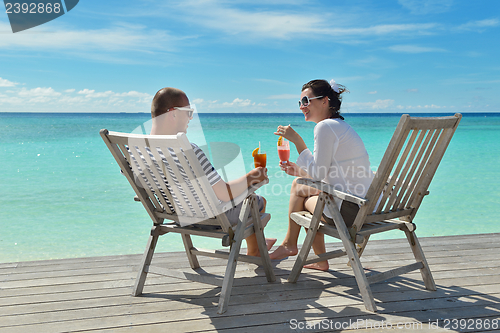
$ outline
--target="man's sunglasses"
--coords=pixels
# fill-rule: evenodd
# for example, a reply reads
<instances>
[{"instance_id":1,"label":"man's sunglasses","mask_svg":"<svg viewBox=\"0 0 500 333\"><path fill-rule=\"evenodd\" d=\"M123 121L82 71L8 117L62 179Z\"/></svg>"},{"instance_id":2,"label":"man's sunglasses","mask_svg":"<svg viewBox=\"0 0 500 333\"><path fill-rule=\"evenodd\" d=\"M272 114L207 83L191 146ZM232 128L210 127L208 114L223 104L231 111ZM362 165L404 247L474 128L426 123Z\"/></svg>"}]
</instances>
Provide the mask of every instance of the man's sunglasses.
<instances>
[{"instance_id":1,"label":"man's sunglasses","mask_svg":"<svg viewBox=\"0 0 500 333\"><path fill-rule=\"evenodd\" d=\"M306 107L310 104L310 101L316 99L323 98L323 96L319 96L310 98L308 96L304 96L298 103L299 103L299 108L303 106Z\"/></svg>"},{"instance_id":2,"label":"man's sunglasses","mask_svg":"<svg viewBox=\"0 0 500 333\"><path fill-rule=\"evenodd\" d=\"M188 117L190 117L191 118L195 110L193 108L189 107L173 107L171 108L176 110L183 111L184 111L188 113Z\"/></svg>"}]
</instances>

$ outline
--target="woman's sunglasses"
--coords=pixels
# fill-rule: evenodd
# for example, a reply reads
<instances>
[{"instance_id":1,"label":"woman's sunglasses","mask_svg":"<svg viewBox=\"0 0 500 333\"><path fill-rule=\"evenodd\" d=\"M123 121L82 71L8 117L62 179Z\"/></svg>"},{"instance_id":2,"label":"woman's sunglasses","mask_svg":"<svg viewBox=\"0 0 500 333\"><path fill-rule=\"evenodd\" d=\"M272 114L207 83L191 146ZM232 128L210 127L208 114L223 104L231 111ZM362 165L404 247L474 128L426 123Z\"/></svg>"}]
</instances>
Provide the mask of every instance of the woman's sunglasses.
<instances>
[{"instance_id":1,"label":"woman's sunglasses","mask_svg":"<svg viewBox=\"0 0 500 333\"><path fill-rule=\"evenodd\" d=\"M310 98L308 96L304 96L298 103L299 103L299 108L303 106L306 107L310 104L310 101L316 99L323 98L323 96L319 96Z\"/></svg>"},{"instance_id":2,"label":"woman's sunglasses","mask_svg":"<svg viewBox=\"0 0 500 333\"><path fill-rule=\"evenodd\" d=\"M194 109L189 107L173 107L171 108L176 110L183 111L184 111L188 113L188 117L190 117L191 118L194 112Z\"/></svg>"}]
</instances>

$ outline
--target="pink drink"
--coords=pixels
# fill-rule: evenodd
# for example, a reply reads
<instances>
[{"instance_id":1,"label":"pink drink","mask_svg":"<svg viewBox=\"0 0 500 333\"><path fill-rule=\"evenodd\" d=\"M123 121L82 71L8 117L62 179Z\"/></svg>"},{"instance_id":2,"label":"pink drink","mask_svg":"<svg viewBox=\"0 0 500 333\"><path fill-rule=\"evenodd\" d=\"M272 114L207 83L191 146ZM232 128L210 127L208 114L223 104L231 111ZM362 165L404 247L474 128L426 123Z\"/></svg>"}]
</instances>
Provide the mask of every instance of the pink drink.
<instances>
[{"instance_id":1,"label":"pink drink","mask_svg":"<svg viewBox=\"0 0 500 333\"><path fill-rule=\"evenodd\" d=\"M290 156L290 149L282 149L278 148L278 154L281 161L288 161Z\"/></svg>"},{"instance_id":2,"label":"pink drink","mask_svg":"<svg viewBox=\"0 0 500 333\"><path fill-rule=\"evenodd\" d=\"M290 157L290 150L289 141L283 139L282 144L281 146L277 145L278 150L278 154L280 159L280 161L288 161Z\"/></svg>"}]
</instances>

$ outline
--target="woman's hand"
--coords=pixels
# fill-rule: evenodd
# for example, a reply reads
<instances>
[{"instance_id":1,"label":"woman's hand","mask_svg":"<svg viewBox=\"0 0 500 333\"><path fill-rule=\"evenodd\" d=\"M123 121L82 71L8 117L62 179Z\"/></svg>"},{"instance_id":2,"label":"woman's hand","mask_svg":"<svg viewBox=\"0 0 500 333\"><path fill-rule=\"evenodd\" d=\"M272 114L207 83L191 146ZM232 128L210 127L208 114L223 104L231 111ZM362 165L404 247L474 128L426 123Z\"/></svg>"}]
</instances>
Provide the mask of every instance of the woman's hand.
<instances>
[{"instance_id":1,"label":"woman's hand","mask_svg":"<svg viewBox=\"0 0 500 333\"><path fill-rule=\"evenodd\" d=\"M281 170L282 170L287 174L291 176L298 177L304 177L309 178L308 174L295 163L288 161L280 161L279 165L280 165Z\"/></svg>"},{"instance_id":2,"label":"woman's hand","mask_svg":"<svg viewBox=\"0 0 500 333\"><path fill-rule=\"evenodd\" d=\"M290 126L292 125L285 126L279 125L276 132L273 134L278 135L283 137L293 143L294 143L298 153L299 155L303 150L307 149L307 147L304 141L300 135Z\"/></svg>"},{"instance_id":3,"label":"woman's hand","mask_svg":"<svg viewBox=\"0 0 500 333\"><path fill-rule=\"evenodd\" d=\"M283 137L291 142L295 144L297 140L301 139L300 135L290 126L292 125L285 126L279 125L276 132L273 134L278 135Z\"/></svg>"}]
</instances>

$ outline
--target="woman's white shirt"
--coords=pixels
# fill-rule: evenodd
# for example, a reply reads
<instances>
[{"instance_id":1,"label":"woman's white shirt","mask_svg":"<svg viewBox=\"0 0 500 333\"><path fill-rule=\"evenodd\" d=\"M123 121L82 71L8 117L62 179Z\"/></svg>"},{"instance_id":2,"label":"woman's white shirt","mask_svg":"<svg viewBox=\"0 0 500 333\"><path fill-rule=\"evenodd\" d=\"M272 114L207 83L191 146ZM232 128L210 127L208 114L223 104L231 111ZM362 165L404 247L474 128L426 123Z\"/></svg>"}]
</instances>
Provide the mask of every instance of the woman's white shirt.
<instances>
[{"instance_id":1,"label":"woman's white shirt","mask_svg":"<svg viewBox=\"0 0 500 333\"><path fill-rule=\"evenodd\" d=\"M369 157L363 142L359 136L352 128L352 127L342 120L338 119L328 119L318 122L314 129L314 154L308 148L301 152L296 162L300 167L306 171L313 180L320 180L337 187L339 190L359 196L364 198L373 178L373 173L370 167ZM337 201L338 206L341 203Z\"/></svg>"}]
</instances>

